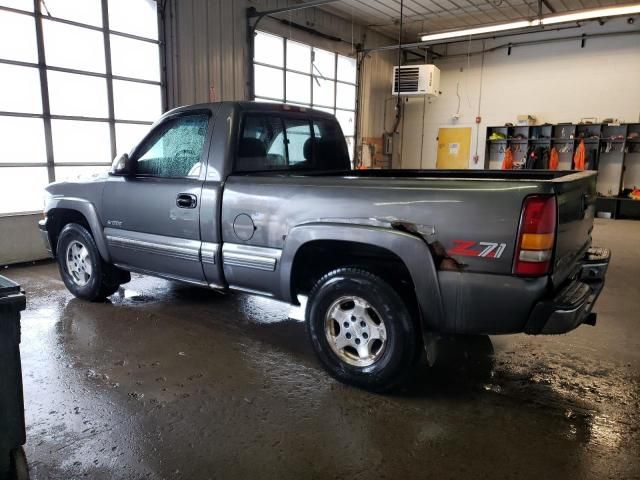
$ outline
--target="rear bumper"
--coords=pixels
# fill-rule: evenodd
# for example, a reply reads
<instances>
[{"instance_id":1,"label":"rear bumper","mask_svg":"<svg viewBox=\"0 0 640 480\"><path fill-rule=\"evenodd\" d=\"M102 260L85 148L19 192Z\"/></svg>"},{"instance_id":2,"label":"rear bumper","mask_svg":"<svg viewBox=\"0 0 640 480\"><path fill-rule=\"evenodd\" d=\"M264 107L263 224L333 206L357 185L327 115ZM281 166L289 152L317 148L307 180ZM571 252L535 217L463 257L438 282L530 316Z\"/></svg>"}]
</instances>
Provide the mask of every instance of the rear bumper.
<instances>
[{"instance_id":1,"label":"rear bumper","mask_svg":"<svg viewBox=\"0 0 640 480\"><path fill-rule=\"evenodd\" d=\"M49 233L47 229L47 220L46 218L39 221L38 224L39 229L42 240L45 248L51 257L53 254Z\"/></svg>"},{"instance_id":2,"label":"rear bumper","mask_svg":"<svg viewBox=\"0 0 640 480\"><path fill-rule=\"evenodd\" d=\"M586 254L579 270L573 280L559 291L551 298L542 300L536 304L525 326L524 333L533 334L559 334L568 332L583 324L595 325L597 315L591 311L604 286L606 272L609 264L611 254L608 249L600 248L591 248Z\"/></svg>"}]
</instances>

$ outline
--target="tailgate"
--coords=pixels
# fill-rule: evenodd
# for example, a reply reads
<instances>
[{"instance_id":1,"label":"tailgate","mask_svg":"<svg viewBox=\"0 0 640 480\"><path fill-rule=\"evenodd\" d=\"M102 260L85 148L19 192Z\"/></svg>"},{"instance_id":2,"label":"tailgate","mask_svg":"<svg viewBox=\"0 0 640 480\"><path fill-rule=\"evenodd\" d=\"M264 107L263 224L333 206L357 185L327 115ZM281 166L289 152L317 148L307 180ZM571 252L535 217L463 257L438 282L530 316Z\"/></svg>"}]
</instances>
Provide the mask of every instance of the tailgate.
<instances>
[{"instance_id":1,"label":"tailgate","mask_svg":"<svg viewBox=\"0 0 640 480\"><path fill-rule=\"evenodd\" d=\"M559 285L575 271L579 266L578 262L582 257L591 244L591 234L595 214L596 192L596 171L585 171L557 178L552 181L557 198L558 212L558 229L552 279L555 286Z\"/></svg>"}]
</instances>

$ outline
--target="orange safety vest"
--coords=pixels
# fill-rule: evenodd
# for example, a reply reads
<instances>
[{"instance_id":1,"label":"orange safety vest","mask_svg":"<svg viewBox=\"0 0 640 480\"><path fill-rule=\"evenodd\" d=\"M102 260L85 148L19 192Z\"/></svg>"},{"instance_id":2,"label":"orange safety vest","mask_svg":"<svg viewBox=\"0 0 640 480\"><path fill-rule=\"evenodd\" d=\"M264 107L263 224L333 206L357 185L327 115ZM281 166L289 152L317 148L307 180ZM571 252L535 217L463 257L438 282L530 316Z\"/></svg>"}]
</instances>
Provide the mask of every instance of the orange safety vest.
<instances>
[{"instance_id":1,"label":"orange safety vest","mask_svg":"<svg viewBox=\"0 0 640 480\"><path fill-rule=\"evenodd\" d=\"M513 154L512 154L510 146L508 146L505 150L502 165L502 169L505 170L512 169L513 167Z\"/></svg>"},{"instance_id":2,"label":"orange safety vest","mask_svg":"<svg viewBox=\"0 0 640 480\"><path fill-rule=\"evenodd\" d=\"M559 165L559 155L558 150L554 147L553 146L550 153L549 164L548 168L552 170L557 170Z\"/></svg>"},{"instance_id":3,"label":"orange safety vest","mask_svg":"<svg viewBox=\"0 0 640 480\"><path fill-rule=\"evenodd\" d=\"M584 139L582 139L578 147L574 156L574 169L581 170L585 170L585 162L586 156Z\"/></svg>"}]
</instances>

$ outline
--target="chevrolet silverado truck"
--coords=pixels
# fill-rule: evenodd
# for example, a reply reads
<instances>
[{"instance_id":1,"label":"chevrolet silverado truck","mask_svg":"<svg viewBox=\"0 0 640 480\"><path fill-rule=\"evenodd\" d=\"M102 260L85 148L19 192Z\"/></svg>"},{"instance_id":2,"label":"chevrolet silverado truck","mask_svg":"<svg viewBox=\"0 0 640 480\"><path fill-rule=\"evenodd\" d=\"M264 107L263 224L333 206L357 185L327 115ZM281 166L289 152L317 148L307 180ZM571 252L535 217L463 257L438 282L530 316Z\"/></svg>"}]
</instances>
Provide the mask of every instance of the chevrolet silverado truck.
<instances>
[{"instance_id":1,"label":"chevrolet silverado truck","mask_svg":"<svg viewBox=\"0 0 640 480\"><path fill-rule=\"evenodd\" d=\"M379 392L396 386L406 375L434 336L457 334L560 334L584 324L595 324L594 304L602 289L611 252L591 245L596 193L596 172L532 171L353 170L340 126L331 114L293 106L246 102L223 102L182 107L166 113L132 151L116 159L109 174L97 179L49 184L44 219L39 223L45 243L57 260L64 284L75 296L92 302L106 299L136 272L214 289L239 291L270 297L296 306L305 301L309 339L323 366L338 380Z\"/></svg>"}]
</instances>

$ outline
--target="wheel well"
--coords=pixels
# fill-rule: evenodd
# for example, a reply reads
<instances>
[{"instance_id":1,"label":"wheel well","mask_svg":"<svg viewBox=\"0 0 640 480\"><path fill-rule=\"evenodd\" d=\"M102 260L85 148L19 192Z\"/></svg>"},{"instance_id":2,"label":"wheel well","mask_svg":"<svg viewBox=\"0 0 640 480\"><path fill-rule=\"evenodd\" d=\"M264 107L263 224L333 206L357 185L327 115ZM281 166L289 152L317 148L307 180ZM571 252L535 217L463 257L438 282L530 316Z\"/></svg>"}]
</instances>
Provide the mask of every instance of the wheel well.
<instances>
[{"instance_id":1,"label":"wheel well","mask_svg":"<svg viewBox=\"0 0 640 480\"><path fill-rule=\"evenodd\" d=\"M93 235L91 228L85 216L81 213L75 210L62 208L51 209L47 214L47 231L48 231L53 254L55 255L59 234L66 225L70 223L76 223L81 225L89 231Z\"/></svg>"},{"instance_id":2,"label":"wheel well","mask_svg":"<svg viewBox=\"0 0 640 480\"><path fill-rule=\"evenodd\" d=\"M406 266L399 256L387 249L377 246L358 242L326 240L316 240L304 244L297 252L293 262L291 276L291 287L292 299L296 300L298 294L307 295L322 276L338 268L347 267L357 267L368 271L380 277L390 284L402 298L409 307L414 318L419 318L419 313L414 284L410 273Z\"/></svg>"}]
</instances>

